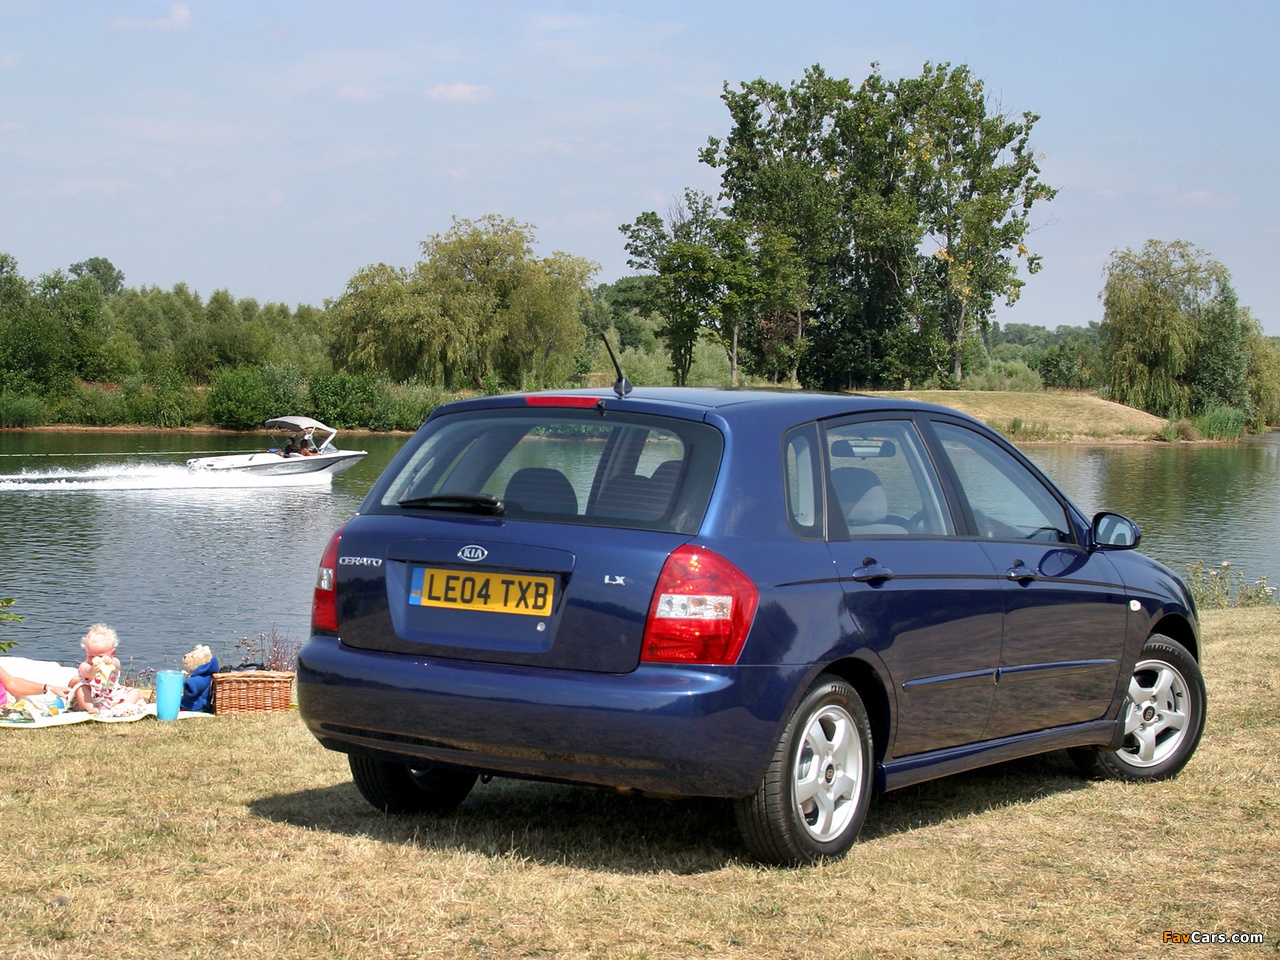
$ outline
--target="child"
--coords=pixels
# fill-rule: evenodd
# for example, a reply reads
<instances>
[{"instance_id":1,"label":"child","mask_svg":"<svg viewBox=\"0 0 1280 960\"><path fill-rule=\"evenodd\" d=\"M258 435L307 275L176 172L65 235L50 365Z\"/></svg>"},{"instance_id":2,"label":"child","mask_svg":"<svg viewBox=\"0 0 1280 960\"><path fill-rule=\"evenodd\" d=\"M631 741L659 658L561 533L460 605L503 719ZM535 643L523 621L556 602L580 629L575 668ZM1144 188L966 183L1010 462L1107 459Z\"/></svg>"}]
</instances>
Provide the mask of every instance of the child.
<instances>
[{"instance_id":1,"label":"child","mask_svg":"<svg viewBox=\"0 0 1280 960\"><path fill-rule=\"evenodd\" d=\"M119 642L116 632L104 624L98 623L90 627L81 642L86 652L86 661L81 663L78 671L80 680L75 689L75 704L77 708L91 714L126 715L137 712L136 706L146 701L144 693L119 683L120 662L114 655Z\"/></svg>"}]
</instances>

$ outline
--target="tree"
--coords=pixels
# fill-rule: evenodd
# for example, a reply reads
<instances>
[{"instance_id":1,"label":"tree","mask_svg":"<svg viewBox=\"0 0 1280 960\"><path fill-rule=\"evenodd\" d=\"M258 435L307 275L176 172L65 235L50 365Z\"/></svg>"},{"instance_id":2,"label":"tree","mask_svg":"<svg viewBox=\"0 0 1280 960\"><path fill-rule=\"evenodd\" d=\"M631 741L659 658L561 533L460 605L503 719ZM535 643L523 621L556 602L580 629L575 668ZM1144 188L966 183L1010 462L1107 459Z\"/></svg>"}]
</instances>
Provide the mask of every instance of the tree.
<instances>
[{"instance_id":1,"label":"tree","mask_svg":"<svg viewBox=\"0 0 1280 960\"><path fill-rule=\"evenodd\" d=\"M725 262L718 245L718 219L713 199L697 191L686 190L684 202L673 207L666 223L653 211L643 213L633 222L619 227L627 239L628 264L634 269L651 271L656 277L650 288L649 309L663 318L663 324L656 332L670 353L673 379L676 385L685 386L692 365L694 345L704 327L715 328L720 318L725 290Z\"/></svg>"},{"instance_id":2,"label":"tree","mask_svg":"<svg viewBox=\"0 0 1280 960\"><path fill-rule=\"evenodd\" d=\"M1032 206L1055 195L1042 181L1028 140L1036 117L1024 113L1019 120L989 110L982 85L966 68L926 64L920 77L890 83L876 69L857 87L814 66L789 88L760 79L723 92L733 125L727 138L711 138L699 159L721 171L721 196L729 202L728 215L750 233L766 227L790 238L805 284L804 302L813 343L801 376L809 384L827 388L900 382L929 369L957 382L962 376L962 348L969 333L987 323L997 296L1013 302L1022 286L1016 260L1025 256L1029 273L1038 271L1041 261L1025 248Z\"/></svg>"},{"instance_id":3,"label":"tree","mask_svg":"<svg viewBox=\"0 0 1280 960\"><path fill-rule=\"evenodd\" d=\"M806 384L828 388L881 379L883 331L902 317L896 306L901 257L909 256L919 238L913 211L886 159L890 120L884 82L875 74L856 91L848 80L831 78L816 65L789 88L761 79L741 84L737 91L725 85L723 97L733 125L726 138L710 138L699 159L721 171L721 196L729 202L728 215L778 254L778 237L790 240L786 282L790 301L800 307L795 321L797 347L813 341L813 350L797 349L796 366L808 356L810 362L802 377ZM755 352L766 344L752 340L753 366L774 364ZM767 325L777 327L776 312Z\"/></svg>"},{"instance_id":4,"label":"tree","mask_svg":"<svg viewBox=\"0 0 1280 960\"><path fill-rule=\"evenodd\" d=\"M98 282L105 297L111 297L123 291L125 277L122 271L116 269L109 259L101 257L94 257L87 260L71 265L69 272L73 277L80 278L86 276L92 276Z\"/></svg>"},{"instance_id":5,"label":"tree","mask_svg":"<svg viewBox=\"0 0 1280 960\"><path fill-rule=\"evenodd\" d=\"M477 221L455 218L451 229L421 242L422 259L410 271L379 264L365 269L353 277L341 299L327 303L332 329L329 354L335 367L356 372L385 372L399 381L415 377L450 389L502 384L525 387L561 382L570 372L586 332L581 319L588 297L588 282L597 265L559 252L544 260L534 256L532 227L490 214Z\"/></svg>"},{"instance_id":6,"label":"tree","mask_svg":"<svg viewBox=\"0 0 1280 960\"><path fill-rule=\"evenodd\" d=\"M442 383L450 355L449 339L439 297L434 296L426 284L418 281L415 273L383 264L376 264L363 269L350 279L342 296L326 305L330 329L329 351L333 366L357 373L383 371L394 380L403 382L416 377L430 384Z\"/></svg>"},{"instance_id":7,"label":"tree","mask_svg":"<svg viewBox=\"0 0 1280 960\"><path fill-rule=\"evenodd\" d=\"M1031 229L1030 215L1036 202L1052 200L1057 191L1044 184L1029 139L1037 116L1026 111L1019 117L990 111L982 82L964 66L926 64L920 77L897 85L905 121L905 145L913 191L918 197L926 252L933 252L929 265L936 274L941 295L938 314L950 353L954 382L962 382L962 348L968 331L986 326L997 297L1012 306L1025 283L1018 275L1018 258L1025 258L1030 275L1040 270L1041 257L1030 253L1024 241Z\"/></svg>"},{"instance_id":8,"label":"tree","mask_svg":"<svg viewBox=\"0 0 1280 960\"><path fill-rule=\"evenodd\" d=\"M1255 413L1253 426L1258 429L1280 424L1280 338L1268 338L1263 334L1261 326L1250 315L1251 329L1249 338L1250 344L1249 376L1251 388L1251 402ZM1248 308L1242 308L1242 312L1248 315Z\"/></svg>"},{"instance_id":9,"label":"tree","mask_svg":"<svg viewBox=\"0 0 1280 960\"><path fill-rule=\"evenodd\" d=\"M1148 240L1140 252L1129 249L1114 251L1106 267L1103 291L1104 317L1100 330L1112 398L1162 416L1175 417L1200 413L1216 402L1249 412L1249 343L1256 322L1239 307L1226 267L1189 242Z\"/></svg>"},{"instance_id":10,"label":"tree","mask_svg":"<svg viewBox=\"0 0 1280 960\"><path fill-rule=\"evenodd\" d=\"M746 326L747 365L752 371L776 383L785 377L793 386L797 383L799 367L806 355L810 343L806 335L805 312L809 305L810 286L808 274L795 246L793 238L770 225L765 225L753 239L752 249L751 298L743 305L748 314Z\"/></svg>"},{"instance_id":11,"label":"tree","mask_svg":"<svg viewBox=\"0 0 1280 960\"><path fill-rule=\"evenodd\" d=\"M525 389L564 382L572 372L572 360L582 347L586 331L580 318L588 298L588 282L596 267L592 262L557 251L549 257L531 264L524 281L513 293L505 320L505 334L497 354L497 373L504 382Z\"/></svg>"}]
</instances>

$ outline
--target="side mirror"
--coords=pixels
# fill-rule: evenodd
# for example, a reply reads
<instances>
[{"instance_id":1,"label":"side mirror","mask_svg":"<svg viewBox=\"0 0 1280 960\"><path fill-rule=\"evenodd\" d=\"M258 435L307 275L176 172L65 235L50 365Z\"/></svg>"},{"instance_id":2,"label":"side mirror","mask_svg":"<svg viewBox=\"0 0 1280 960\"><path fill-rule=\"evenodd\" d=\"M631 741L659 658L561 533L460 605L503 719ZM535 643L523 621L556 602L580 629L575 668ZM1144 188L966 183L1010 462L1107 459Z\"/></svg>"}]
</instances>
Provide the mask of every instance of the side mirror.
<instances>
[{"instance_id":1,"label":"side mirror","mask_svg":"<svg viewBox=\"0 0 1280 960\"><path fill-rule=\"evenodd\" d=\"M1099 512L1092 520L1092 540L1094 548L1132 549L1137 547L1141 539L1141 528L1133 521L1119 514L1108 512Z\"/></svg>"}]
</instances>

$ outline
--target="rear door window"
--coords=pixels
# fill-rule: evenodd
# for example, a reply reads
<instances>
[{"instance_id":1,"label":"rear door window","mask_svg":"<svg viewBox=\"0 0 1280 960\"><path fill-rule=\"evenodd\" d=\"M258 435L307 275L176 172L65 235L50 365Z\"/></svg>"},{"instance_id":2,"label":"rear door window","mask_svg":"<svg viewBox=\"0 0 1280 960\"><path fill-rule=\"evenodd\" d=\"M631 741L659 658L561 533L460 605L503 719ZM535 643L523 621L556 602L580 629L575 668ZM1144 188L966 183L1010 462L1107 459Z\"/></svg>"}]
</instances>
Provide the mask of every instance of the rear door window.
<instances>
[{"instance_id":1,"label":"rear door window","mask_svg":"<svg viewBox=\"0 0 1280 960\"><path fill-rule=\"evenodd\" d=\"M462 414L444 418L420 439L420 444L377 497L379 505L394 509L411 500L415 509L462 509L485 494L501 502L499 514L510 519L629 527L691 533L700 527L719 466L723 445L719 432L706 424L650 416L539 408ZM445 502L423 506L426 498L449 496L458 497L456 504Z\"/></svg>"},{"instance_id":2,"label":"rear door window","mask_svg":"<svg viewBox=\"0 0 1280 960\"><path fill-rule=\"evenodd\" d=\"M913 421L906 420L858 421L827 427L825 435L831 520L830 538L870 536L951 536L956 532L936 475ZM843 518L844 530L839 529Z\"/></svg>"}]
</instances>

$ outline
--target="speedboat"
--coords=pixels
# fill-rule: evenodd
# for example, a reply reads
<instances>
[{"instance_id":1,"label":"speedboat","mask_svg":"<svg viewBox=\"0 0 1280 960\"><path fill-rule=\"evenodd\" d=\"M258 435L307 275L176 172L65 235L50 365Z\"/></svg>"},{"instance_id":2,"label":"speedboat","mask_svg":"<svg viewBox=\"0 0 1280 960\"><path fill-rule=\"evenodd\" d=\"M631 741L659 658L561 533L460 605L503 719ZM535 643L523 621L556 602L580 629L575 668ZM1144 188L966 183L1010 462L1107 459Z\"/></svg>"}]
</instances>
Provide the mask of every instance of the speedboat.
<instances>
[{"instance_id":1,"label":"speedboat","mask_svg":"<svg viewBox=\"0 0 1280 960\"><path fill-rule=\"evenodd\" d=\"M213 456L189 459L186 464L191 471L232 472L257 476L293 476L306 475L331 477L348 469L365 456L367 451L338 449L333 443L338 431L313 418L296 416L286 416L266 420L265 427L272 437L272 446L265 451L251 453ZM285 444L278 443L278 437L288 434Z\"/></svg>"}]
</instances>

